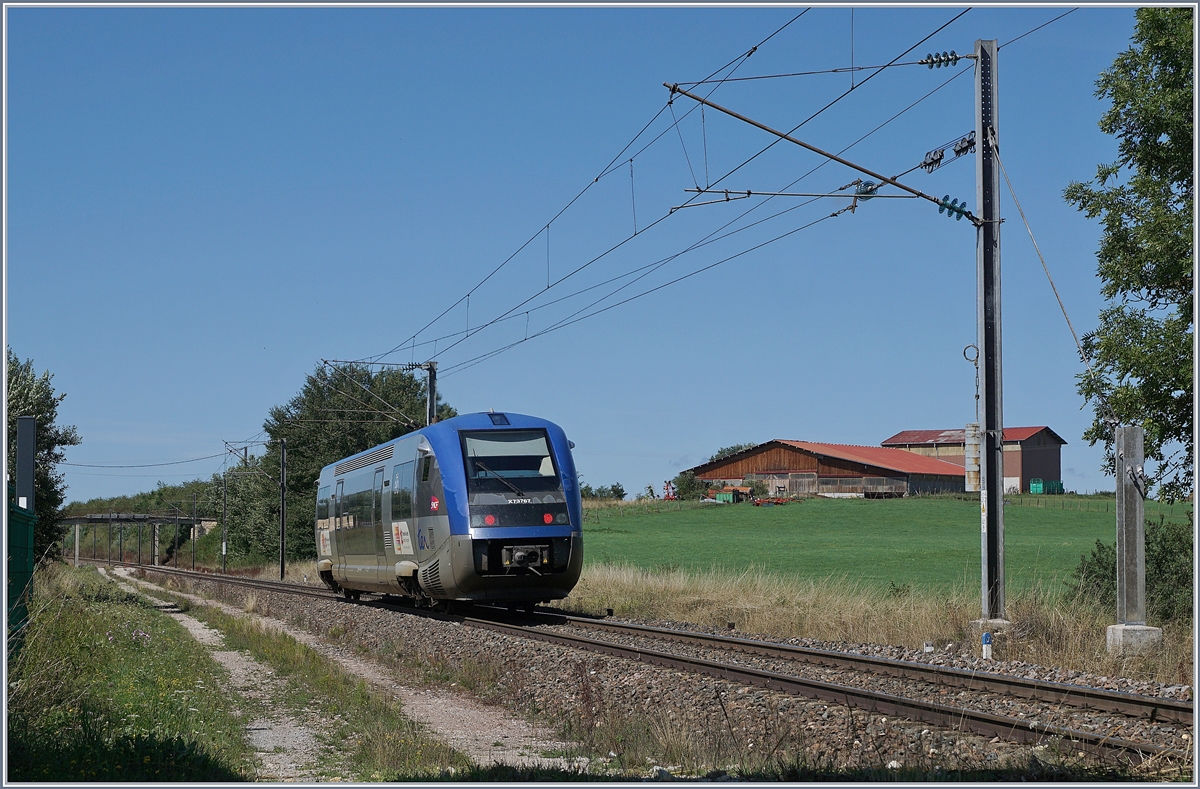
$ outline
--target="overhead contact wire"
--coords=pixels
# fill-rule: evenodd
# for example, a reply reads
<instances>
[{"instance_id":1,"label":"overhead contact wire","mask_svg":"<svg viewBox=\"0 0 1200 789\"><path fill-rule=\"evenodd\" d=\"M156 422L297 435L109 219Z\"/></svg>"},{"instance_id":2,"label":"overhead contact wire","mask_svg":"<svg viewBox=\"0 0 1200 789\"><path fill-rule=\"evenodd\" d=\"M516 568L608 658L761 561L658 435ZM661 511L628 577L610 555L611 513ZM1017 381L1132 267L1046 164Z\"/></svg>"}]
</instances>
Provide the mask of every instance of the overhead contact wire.
<instances>
[{"instance_id":1,"label":"overhead contact wire","mask_svg":"<svg viewBox=\"0 0 1200 789\"><path fill-rule=\"evenodd\" d=\"M744 231L810 204L813 201L806 201L753 222L723 235L716 235L770 202L774 198L768 198L755 204L688 247L665 258L633 269L603 281L537 306L516 315L508 315L495 319L497 323L522 315L526 317L527 325L529 313L540 310L650 268L658 268L686 253ZM963 69L947 79L848 145L839 150L839 154L845 153L873 135L956 80L972 72ZM782 188L789 189L831 163L831 159L823 161ZM429 345L438 341L460 336L464 334L460 331L444 335L434 340L425 341L419 345ZM530 338L526 331L526 340Z\"/></svg>"},{"instance_id":2,"label":"overhead contact wire","mask_svg":"<svg viewBox=\"0 0 1200 789\"><path fill-rule=\"evenodd\" d=\"M590 189L593 185L610 172L613 166L622 159L623 155L662 114L669 107L669 100L622 149L604 169L546 223L546 227L562 215ZM465 295L453 303L409 338L386 352L364 359L379 360L402 348L451 311L467 297ZM806 8L801 12L771 34L748 52L736 57L709 75L706 80L732 65L749 57L757 49L810 10ZM540 235L540 231L533 236L495 268L469 291L468 295L476 290L488 281ZM660 138L661 134L640 150L635 157Z\"/></svg>"}]
</instances>

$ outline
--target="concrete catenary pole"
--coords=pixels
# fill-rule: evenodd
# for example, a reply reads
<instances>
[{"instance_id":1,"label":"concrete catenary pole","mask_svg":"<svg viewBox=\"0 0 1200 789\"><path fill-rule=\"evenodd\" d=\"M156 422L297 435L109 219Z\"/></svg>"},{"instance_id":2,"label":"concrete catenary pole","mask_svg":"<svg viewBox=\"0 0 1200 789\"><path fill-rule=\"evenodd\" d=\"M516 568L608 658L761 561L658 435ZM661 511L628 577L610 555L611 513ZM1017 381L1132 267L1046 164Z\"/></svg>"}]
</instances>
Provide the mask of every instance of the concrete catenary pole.
<instances>
[{"instance_id":1,"label":"concrete catenary pole","mask_svg":"<svg viewBox=\"0 0 1200 789\"><path fill-rule=\"evenodd\" d=\"M1003 508L1003 427L1001 313L1000 221L999 212L1000 184L995 152L998 147L998 104L996 66L997 44L996 40L977 40L975 44L976 66L976 138L979 142L976 164L978 209L981 220L977 233L977 340L980 358L980 383L983 394L980 464L981 492L982 620L1003 620L1005 615Z\"/></svg>"},{"instance_id":2,"label":"concrete catenary pole","mask_svg":"<svg viewBox=\"0 0 1200 789\"><path fill-rule=\"evenodd\" d=\"M36 446L36 418L32 416L17 416L17 457L15 486L18 506L31 511L35 511L35 468Z\"/></svg>"},{"instance_id":3,"label":"concrete catenary pole","mask_svg":"<svg viewBox=\"0 0 1200 789\"><path fill-rule=\"evenodd\" d=\"M1146 625L1145 529L1144 502L1147 491L1147 483L1144 471L1144 429L1139 426L1119 426L1114 429L1114 470L1116 482L1116 544L1117 624L1107 628L1107 649L1112 653L1143 652L1156 648L1162 642L1162 629Z\"/></svg>"},{"instance_id":4,"label":"concrete catenary pole","mask_svg":"<svg viewBox=\"0 0 1200 789\"><path fill-rule=\"evenodd\" d=\"M1116 485L1117 535L1116 547L1117 559L1117 622L1123 624L1146 624L1145 603L1144 514L1143 490L1144 438L1143 428L1123 426L1115 428L1114 451Z\"/></svg>"},{"instance_id":5,"label":"concrete catenary pole","mask_svg":"<svg viewBox=\"0 0 1200 789\"><path fill-rule=\"evenodd\" d=\"M437 421L436 411L437 407L436 381L437 371L437 361L431 361L424 364L427 374L427 426L431 425Z\"/></svg>"},{"instance_id":6,"label":"concrete catenary pole","mask_svg":"<svg viewBox=\"0 0 1200 789\"><path fill-rule=\"evenodd\" d=\"M280 581L284 580L285 572L286 519L286 470L287 454L286 439L281 439L281 465L280 488L281 507L280 514L280 556L279 561Z\"/></svg>"}]
</instances>

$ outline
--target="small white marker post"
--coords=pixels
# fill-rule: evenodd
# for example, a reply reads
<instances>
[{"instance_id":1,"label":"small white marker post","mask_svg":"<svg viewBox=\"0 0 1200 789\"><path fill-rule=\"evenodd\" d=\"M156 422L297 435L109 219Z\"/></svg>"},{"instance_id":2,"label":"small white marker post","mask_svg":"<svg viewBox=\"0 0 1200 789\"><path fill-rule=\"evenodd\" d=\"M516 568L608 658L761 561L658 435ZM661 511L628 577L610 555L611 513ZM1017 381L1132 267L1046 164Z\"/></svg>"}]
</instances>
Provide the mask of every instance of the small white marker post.
<instances>
[{"instance_id":1,"label":"small white marker post","mask_svg":"<svg viewBox=\"0 0 1200 789\"><path fill-rule=\"evenodd\" d=\"M992 660L992 635L989 631L982 634L982 654L984 660Z\"/></svg>"}]
</instances>

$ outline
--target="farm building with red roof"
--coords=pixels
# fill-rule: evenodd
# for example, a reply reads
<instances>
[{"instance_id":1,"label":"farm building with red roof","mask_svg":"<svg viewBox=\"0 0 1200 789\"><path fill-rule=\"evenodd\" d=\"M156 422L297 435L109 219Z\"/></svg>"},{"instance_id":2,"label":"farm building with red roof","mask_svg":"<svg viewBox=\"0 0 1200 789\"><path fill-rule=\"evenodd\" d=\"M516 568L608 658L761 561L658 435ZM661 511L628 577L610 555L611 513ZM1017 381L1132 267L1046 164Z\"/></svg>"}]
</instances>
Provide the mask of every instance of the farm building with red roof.
<instances>
[{"instance_id":1,"label":"farm building with red roof","mask_svg":"<svg viewBox=\"0 0 1200 789\"><path fill-rule=\"evenodd\" d=\"M1004 427L1004 492L1029 492L1031 479L1041 479L1044 483L1061 482L1061 446L1068 443L1047 426ZM881 442L882 447L898 449L960 465L965 467L965 429L951 429L947 430L905 430Z\"/></svg>"},{"instance_id":2,"label":"farm building with red roof","mask_svg":"<svg viewBox=\"0 0 1200 789\"><path fill-rule=\"evenodd\" d=\"M745 480L759 480L765 483L770 495L818 495L848 497L896 497L921 492L964 492L965 472L963 466L899 449L776 439L689 469L698 478L712 485L723 484L736 485Z\"/></svg>"}]
</instances>

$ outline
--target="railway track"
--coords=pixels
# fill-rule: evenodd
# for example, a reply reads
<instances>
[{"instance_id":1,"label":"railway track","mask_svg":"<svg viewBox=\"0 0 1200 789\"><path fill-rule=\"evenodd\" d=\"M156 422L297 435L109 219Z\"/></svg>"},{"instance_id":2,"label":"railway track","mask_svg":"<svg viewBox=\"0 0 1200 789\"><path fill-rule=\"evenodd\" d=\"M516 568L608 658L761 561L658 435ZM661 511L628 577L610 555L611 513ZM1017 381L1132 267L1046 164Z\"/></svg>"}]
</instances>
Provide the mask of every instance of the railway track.
<instances>
[{"instance_id":1,"label":"railway track","mask_svg":"<svg viewBox=\"0 0 1200 789\"><path fill-rule=\"evenodd\" d=\"M1058 739L1102 759L1137 764L1148 759L1189 760L1189 752L1156 743L1115 736L1109 727L1096 731L933 701L918 689L901 695L862 686L800 676L799 672L774 670L748 665L736 659L713 659L707 655L684 654L659 645L680 645L707 653L740 653L754 657L903 679L928 688L956 688L967 694L999 694L1064 707L1189 728L1193 721L1193 703L1188 702L892 659L823 650L735 637L608 621L539 610L518 619L505 610L477 607L470 615L441 613L400 604L381 596L364 599L360 604L452 621L512 637L536 640L787 693L889 716L904 717L953 730L960 730L1013 742L1043 744ZM341 597L331 591L305 585L142 565L141 570L267 591L335 600ZM588 630L635 641L631 643L579 635L573 630Z\"/></svg>"},{"instance_id":2,"label":"railway track","mask_svg":"<svg viewBox=\"0 0 1200 789\"><path fill-rule=\"evenodd\" d=\"M1043 702L1188 725L1193 723L1193 702L1153 697L1094 688L908 661L703 633L561 615L548 615L571 626L663 640L817 665L844 668L921 681L937 686L1009 695Z\"/></svg>"}]
</instances>

